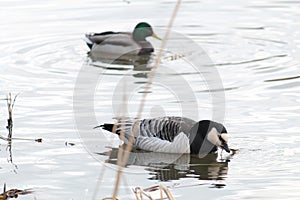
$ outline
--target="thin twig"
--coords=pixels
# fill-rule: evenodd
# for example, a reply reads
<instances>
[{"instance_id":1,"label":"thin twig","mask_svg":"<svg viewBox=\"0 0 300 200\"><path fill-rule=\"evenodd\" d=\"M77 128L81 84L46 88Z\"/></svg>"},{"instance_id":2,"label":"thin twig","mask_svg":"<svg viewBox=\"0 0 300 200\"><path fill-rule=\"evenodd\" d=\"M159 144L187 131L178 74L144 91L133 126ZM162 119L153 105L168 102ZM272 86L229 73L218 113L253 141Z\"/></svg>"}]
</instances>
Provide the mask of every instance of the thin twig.
<instances>
[{"instance_id":1,"label":"thin twig","mask_svg":"<svg viewBox=\"0 0 300 200\"><path fill-rule=\"evenodd\" d=\"M29 141L42 142L42 139L40 138L36 139L28 138L14 138L12 137L13 119L13 109L15 105L16 100L20 93L14 96L13 101L12 98L12 94L10 93L9 92L5 99L7 103L8 115L7 124L6 128L7 128L9 133L8 134L7 138L0 135L0 139L10 142L13 140L24 140Z\"/></svg>"},{"instance_id":2,"label":"thin twig","mask_svg":"<svg viewBox=\"0 0 300 200\"><path fill-rule=\"evenodd\" d=\"M38 142L38 143L42 142L42 138L32 139L34 138L14 138L16 137L8 138L4 137L0 135L0 139L7 141L9 141L9 142L13 140L18 140L27 141L31 141Z\"/></svg>"},{"instance_id":3,"label":"thin twig","mask_svg":"<svg viewBox=\"0 0 300 200\"><path fill-rule=\"evenodd\" d=\"M169 200L174 200L174 198L169 189L168 188L163 186L164 185L160 185L160 190L165 192L165 193L167 196ZM163 198L161 195L161 200L163 200Z\"/></svg>"},{"instance_id":4,"label":"thin twig","mask_svg":"<svg viewBox=\"0 0 300 200\"><path fill-rule=\"evenodd\" d=\"M144 200L143 196L145 196L150 200L154 200L152 196L151 195L146 193L146 191L139 187L138 187L133 190L133 191L135 195L136 199L137 200Z\"/></svg>"},{"instance_id":5,"label":"thin twig","mask_svg":"<svg viewBox=\"0 0 300 200\"><path fill-rule=\"evenodd\" d=\"M15 104L16 100L16 99L19 95L21 93L17 93L19 94L15 95L14 99L12 103L12 110Z\"/></svg>"},{"instance_id":6,"label":"thin twig","mask_svg":"<svg viewBox=\"0 0 300 200\"><path fill-rule=\"evenodd\" d=\"M160 199L163 200L163 192L162 185L159 186L160 190Z\"/></svg>"},{"instance_id":7,"label":"thin twig","mask_svg":"<svg viewBox=\"0 0 300 200\"><path fill-rule=\"evenodd\" d=\"M7 199L6 188L6 183L4 183L3 194L3 200L6 200Z\"/></svg>"},{"instance_id":8,"label":"thin twig","mask_svg":"<svg viewBox=\"0 0 300 200\"><path fill-rule=\"evenodd\" d=\"M9 131L8 135L8 139L11 140L12 136L12 129L13 125L12 114L12 103L11 94L10 92L7 96L7 106L8 112L7 127L6 127L8 130Z\"/></svg>"},{"instance_id":9,"label":"thin twig","mask_svg":"<svg viewBox=\"0 0 300 200\"><path fill-rule=\"evenodd\" d=\"M145 91L143 94L141 102L139 108L135 123L134 124L132 132L127 145L126 146L126 153L123 158L123 162L122 164L126 163L133 145L134 138L137 131L138 125L138 121L141 117L143 110L146 98L152 84L152 81L154 77L160 63L160 60L162 56L163 50L165 48L174 20L179 8L181 1L182 0L178 0L174 10L173 14L171 18L166 32L159 52L155 60L154 67L153 67L151 72L150 72L148 81L147 82L145 87Z\"/></svg>"},{"instance_id":10,"label":"thin twig","mask_svg":"<svg viewBox=\"0 0 300 200\"><path fill-rule=\"evenodd\" d=\"M180 6L182 0L178 0L173 12L172 16L170 20L164 37L162 41L161 47L155 60L154 65L151 72L150 72L148 80L145 87L145 91L143 94L140 104L136 120L134 123L131 135L127 144L125 150L122 160L121 160L117 174L117 178L116 181L113 195L113 199L116 199L117 194L119 186L121 174L122 174L122 169L125 165L126 164L129 157L130 151L131 151L135 135L137 131L137 127L138 121L141 117L143 110L146 98L152 84L153 79L160 63L160 59L161 59L163 53L163 49L165 49L170 33L172 27L176 16Z\"/></svg>"},{"instance_id":11,"label":"thin twig","mask_svg":"<svg viewBox=\"0 0 300 200\"><path fill-rule=\"evenodd\" d=\"M162 200L164 199L163 194L164 192L166 196L169 200L175 200L173 196L168 188L169 187L162 186L164 185L160 185L158 186L151 187L149 188L143 189L139 187L136 187L133 191L136 197L136 200L143 200L143 196L146 196L149 200L153 200L154 198L149 194L146 192L158 191L160 195L160 200Z\"/></svg>"},{"instance_id":12,"label":"thin twig","mask_svg":"<svg viewBox=\"0 0 300 200\"><path fill-rule=\"evenodd\" d=\"M19 92L16 96L15 94L14 100L12 100L12 95L10 92L7 96L6 100L7 102L8 114L9 116L7 120L7 125L6 129L7 128L9 132L8 137L9 140L11 140L12 136L13 120L13 116L12 118L13 113L13 109L16 101L17 96L18 98Z\"/></svg>"}]
</instances>

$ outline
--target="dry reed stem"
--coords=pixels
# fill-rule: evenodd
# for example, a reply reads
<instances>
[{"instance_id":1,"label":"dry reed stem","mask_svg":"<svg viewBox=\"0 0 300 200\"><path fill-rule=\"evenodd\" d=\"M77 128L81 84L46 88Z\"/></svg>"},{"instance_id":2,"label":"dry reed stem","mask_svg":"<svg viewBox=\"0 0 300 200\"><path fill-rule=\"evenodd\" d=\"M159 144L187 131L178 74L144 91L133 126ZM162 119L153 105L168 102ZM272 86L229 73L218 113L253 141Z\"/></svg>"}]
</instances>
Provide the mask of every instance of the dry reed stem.
<instances>
[{"instance_id":1,"label":"dry reed stem","mask_svg":"<svg viewBox=\"0 0 300 200\"><path fill-rule=\"evenodd\" d=\"M164 38L163 38L161 47L155 60L154 67L153 67L151 72L150 72L148 80L145 87L145 90L142 97L137 116L133 128L128 144L126 146L126 152L123 158L122 163L122 167L126 163L129 156L130 152L131 151L134 139L137 129L138 120L141 118L141 114L142 114L146 98L152 84L152 81L154 77L160 63L160 60L162 56L163 50L165 48L174 20L179 8L181 1L182 0L178 0L174 10L165 34Z\"/></svg>"},{"instance_id":2,"label":"dry reed stem","mask_svg":"<svg viewBox=\"0 0 300 200\"><path fill-rule=\"evenodd\" d=\"M162 191L164 191L167 196L169 200L175 200L173 196L168 188L163 186L164 185L160 185L159 187L161 192L161 200L163 199L162 195Z\"/></svg>"},{"instance_id":3,"label":"dry reed stem","mask_svg":"<svg viewBox=\"0 0 300 200\"><path fill-rule=\"evenodd\" d=\"M7 124L6 128L7 128L9 132L8 136L8 140L11 140L12 136L13 120L13 109L16 99L18 95L18 93L14 98L14 100L12 100L12 96L10 92L7 96L6 100L7 102L8 114L9 116L7 120Z\"/></svg>"},{"instance_id":4,"label":"dry reed stem","mask_svg":"<svg viewBox=\"0 0 300 200\"><path fill-rule=\"evenodd\" d=\"M33 141L38 142L42 142L42 139L40 138L36 139L28 138L20 138L12 137L13 119L13 109L17 98L19 94L15 95L13 99L12 100L12 95L10 92L6 97L6 99L5 99L7 103L8 115L7 124L6 128L7 128L9 133L8 134L7 138L4 137L0 135L0 139L11 142L13 140Z\"/></svg>"},{"instance_id":5,"label":"dry reed stem","mask_svg":"<svg viewBox=\"0 0 300 200\"><path fill-rule=\"evenodd\" d=\"M162 200L164 199L163 194L164 192L168 199L169 200L175 200L173 196L168 188L162 185L160 185L158 186L151 187L149 188L143 189L139 187L136 187L133 191L135 195L136 199L137 200L142 200L144 199L143 196L147 197L150 200L154 200L154 198L149 194L146 192L152 191L159 190L160 196L160 200Z\"/></svg>"},{"instance_id":6,"label":"dry reed stem","mask_svg":"<svg viewBox=\"0 0 300 200\"><path fill-rule=\"evenodd\" d=\"M7 199L6 188L6 183L4 183L3 192L3 194L2 199L5 200Z\"/></svg>"},{"instance_id":7,"label":"dry reed stem","mask_svg":"<svg viewBox=\"0 0 300 200\"><path fill-rule=\"evenodd\" d=\"M136 187L134 191L136 198L136 200L144 200L143 196L145 196L150 200L154 200L151 195L147 194L142 188L138 187L137 188Z\"/></svg>"},{"instance_id":8,"label":"dry reed stem","mask_svg":"<svg viewBox=\"0 0 300 200\"><path fill-rule=\"evenodd\" d=\"M143 94L139 108L135 123L134 123L131 135L127 144L125 150L123 157L121 160L117 174L117 179L115 185L113 196L113 199L116 199L117 194L119 186L120 180L122 173L122 169L125 165L126 164L129 157L130 151L131 151L135 135L137 131L137 123L140 118L143 111L144 106L147 95L152 83L152 81L154 77L160 63L160 60L162 56L163 50L166 46L170 33L172 27L176 16L180 6L182 0L178 0L175 7L172 15L168 25L167 30L164 37L162 41L161 47L155 60L154 65L149 75L149 77L145 87L145 91Z\"/></svg>"},{"instance_id":9,"label":"dry reed stem","mask_svg":"<svg viewBox=\"0 0 300 200\"><path fill-rule=\"evenodd\" d=\"M159 186L160 192L160 199L163 199L163 194L162 185Z\"/></svg>"}]
</instances>

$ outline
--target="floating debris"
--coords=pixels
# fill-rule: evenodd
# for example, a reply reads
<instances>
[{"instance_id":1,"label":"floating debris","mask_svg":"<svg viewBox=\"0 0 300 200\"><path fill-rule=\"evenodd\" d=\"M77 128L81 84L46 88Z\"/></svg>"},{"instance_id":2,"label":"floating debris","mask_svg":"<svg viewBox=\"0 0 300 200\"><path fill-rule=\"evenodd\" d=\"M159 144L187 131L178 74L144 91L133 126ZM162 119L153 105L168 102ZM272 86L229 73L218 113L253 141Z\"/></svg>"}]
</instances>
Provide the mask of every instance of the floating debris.
<instances>
[{"instance_id":1,"label":"floating debris","mask_svg":"<svg viewBox=\"0 0 300 200\"><path fill-rule=\"evenodd\" d=\"M136 200L143 200L145 196L146 197L150 200L154 200L159 199L161 200L166 199L166 198L170 200L174 200L174 198L172 194L168 188L162 185L157 186L153 186L145 189L139 188L141 187L136 187L133 191L135 194ZM159 191L159 198L154 198L153 195L157 195L157 191L158 193ZM155 192L156 194L154 194Z\"/></svg>"},{"instance_id":2,"label":"floating debris","mask_svg":"<svg viewBox=\"0 0 300 200\"><path fill-rule=\"evenodd\" d=\"M76 143L69 142L65 142L65 146L74 146L75 144Z\"/></svg>"},{"instance_id":3,"label":"floating debris","mask_svg":"<svg viewBox=\"0 0 300 200\"><path fill-rule=\"evenodd\" d=\"M232 153L231 154L231 155L235 155L237 153L238 149L231 149L233 148L230 149Z\"/></svg>"},{"instance_id":4,"label":"floating debris","mask_svg":"<svg viewBox=\"0 0 300 200\"><path fill-rule=\"evenodd\" d=\"M20 189L11 189L7 191L6 190L6 184L4 183L3 193L1 194L0 195L0 200L7 200L11 198L18 198L19 195L24 195L33 193L32 189L18 190Z\"/></svg>"}]
</instances>

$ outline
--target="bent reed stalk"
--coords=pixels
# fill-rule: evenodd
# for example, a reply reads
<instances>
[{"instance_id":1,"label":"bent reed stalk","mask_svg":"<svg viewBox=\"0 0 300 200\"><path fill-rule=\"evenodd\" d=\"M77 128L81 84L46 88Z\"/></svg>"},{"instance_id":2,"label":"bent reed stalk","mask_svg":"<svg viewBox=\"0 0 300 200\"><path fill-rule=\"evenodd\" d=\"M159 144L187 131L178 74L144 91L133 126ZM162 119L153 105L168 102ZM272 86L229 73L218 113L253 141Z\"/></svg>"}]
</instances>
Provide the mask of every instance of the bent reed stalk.
<instances>
[{"instance_id":1,"label":"bent reed stalk","mask_svg":"<svg viewBox=\"0 0 300 200\"><path fill-rule=\"evenodd\" d=\"M118 161L119 167L117 172L117 176L116 180L112 199L116 200L120 182L121 176L123 172L123 168L126 164L129 157L130 152L132 148L135 135L137 131L137 127L138 121L141 117L144 107L147 95L149 91L152 84L153 79L159 66L161 57L162 57L163 51L163 50L166 46L174 21L180 7L182 0L178 0L175 6L173 13L171 17L164 37L163 38L161 46L154 63L154 65L149 75L149 77L147 82L145 86L145 91L143 94L138 111L138 113L133 127L132 132L127 145L123 154L120 158L118 156ZM119 150L121 149L119 146Z\"/></svg>"}]
</instances>

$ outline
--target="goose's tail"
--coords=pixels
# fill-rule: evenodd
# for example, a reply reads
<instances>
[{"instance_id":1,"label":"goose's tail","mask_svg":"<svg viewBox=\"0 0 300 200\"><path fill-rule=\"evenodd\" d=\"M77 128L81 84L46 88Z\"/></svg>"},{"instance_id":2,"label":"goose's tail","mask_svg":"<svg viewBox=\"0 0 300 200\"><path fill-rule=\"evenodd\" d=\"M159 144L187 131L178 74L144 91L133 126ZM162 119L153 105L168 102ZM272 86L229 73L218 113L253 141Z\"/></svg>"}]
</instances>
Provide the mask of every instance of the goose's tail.
<instances>
[{"instance_id":1,"label":"goose's tail","mask_svg":"<svg viewBox=\"0 0 300 200\"><path fill-rule=\"evenodd\" d=\"M104 123L104 124L94 127L94 129L99 128L101 128L108 131L113 132L113 130L114 124L108 123Z\"/></svg>"},{"instance_id":2,"label":"goose's tail","mask_svg":"<svg viewBox=\"0 0 300 200\"><path fill-rule=\"evenodd\" d=\"M91 49L94 43L90 38L93 34L85 34L85 38L83 39L86 43L89 48Z\"/></svg>"}]
</instances>

